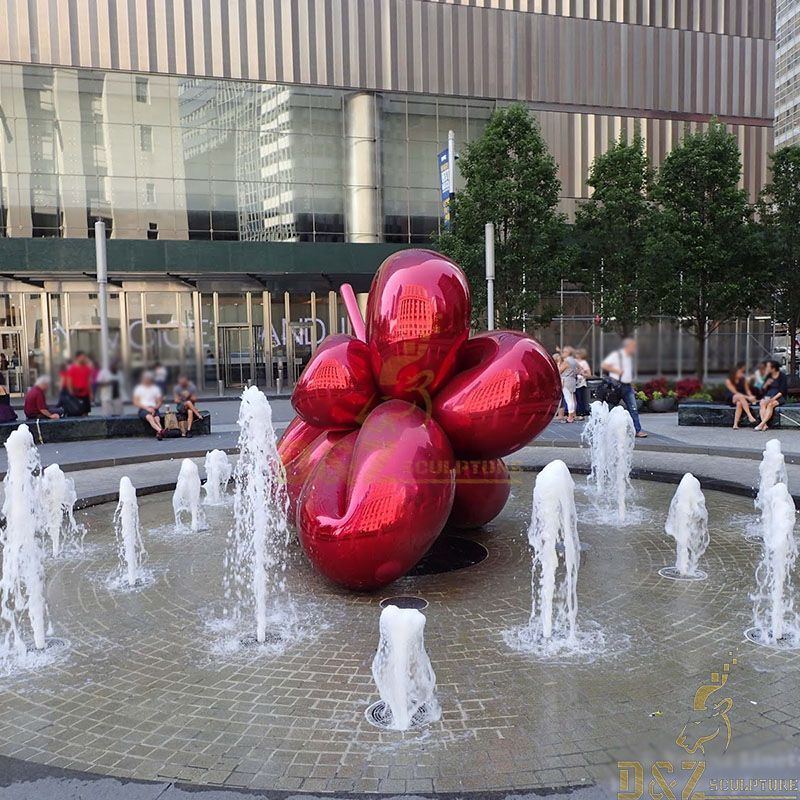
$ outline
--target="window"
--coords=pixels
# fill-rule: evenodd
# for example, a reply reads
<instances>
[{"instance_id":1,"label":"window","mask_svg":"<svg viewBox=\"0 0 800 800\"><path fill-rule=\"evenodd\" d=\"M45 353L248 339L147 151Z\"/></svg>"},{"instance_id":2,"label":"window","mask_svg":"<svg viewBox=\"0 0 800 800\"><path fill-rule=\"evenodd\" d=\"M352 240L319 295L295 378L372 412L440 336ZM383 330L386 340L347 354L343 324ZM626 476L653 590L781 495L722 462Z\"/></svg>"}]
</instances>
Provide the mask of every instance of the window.
<instances>
[{"instance_id":1,"label":"window","mask_svg":"<svg viewBox=\"0 0 800 800\"><path fill-rule=\"evenodd\" d=\"M149 103L149 80L145 77L137 76L135 80L135 85L136 101L140 103Z\"/></svg>"},{"instance_id":2,"label":"window","mask_svg":"<svg viewBox=\"0 0 800 800\"><path fill-rule=\"evenodd\" d=\"M145 194L144 201L146 205L155 205L156 200L155 195L155 184L151 182L145 183Z\"/></svg>"},{"instance_id":3,"label":"window","mask_svg":"<svg viewBox=\"0 0 800 800\"><path fill-rule=\"evenodd\" d=\"M153 134L151 126L143 125L140 128L140 149L144 152L153 152Z\"/></svg>"}]
</instances>

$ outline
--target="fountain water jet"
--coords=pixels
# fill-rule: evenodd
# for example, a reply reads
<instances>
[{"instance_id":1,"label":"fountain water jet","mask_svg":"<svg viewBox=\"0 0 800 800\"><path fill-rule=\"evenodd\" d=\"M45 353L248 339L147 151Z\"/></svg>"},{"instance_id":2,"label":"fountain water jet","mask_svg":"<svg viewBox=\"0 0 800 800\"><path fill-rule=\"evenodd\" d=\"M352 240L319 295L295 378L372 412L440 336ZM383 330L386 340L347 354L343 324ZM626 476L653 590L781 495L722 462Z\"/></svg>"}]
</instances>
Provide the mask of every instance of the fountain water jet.
<instances>
[{"instance_id":1,"label":"fountain water jet","mask_svg":"<svg viewBox=\"0 0 800 800\"><path fill-rule=\"evenodd\" d=\"M759 483L758 492L754 502L755 507L759 513L760 517L757 529L750 532L745 537L748 541L759 542L763 540L766 521L767 505L766 498L770 489L778 483L788 484L788 479L784 457L781 450L781 445L779 439L772 439L766 442L759 468Z\"/></svg>"},{"instance_id":2,"label":"fountain water jet","mask_svg":"<svg viewBox=\"0 0 800 800\"><path fill-rule=\"evenodd\" d=\"M183 459L172 500L176 528L181 528L183 524L182 517L184 513L190 515L190 529L196 532L206 527L205 515L201 505L201 482L198 469L195 463L188 458Z\"/></svg>"},{"instance_id":3,"label":"fountain water jet","mask_svg":"<svg viewBox=\"0 0 800 800\"><path fill-rule=\"evenodd\" d=\"M5 496L2 511L6 525L0 532L0 544L2 548L2 576L0 580L0 619L4 624L5 630L0 648L0 660L23 659L28 649L23 637L26 617L30 626L35 649L42 650L47 646L48 622L43 561L44 549L38 535L37 525L41 519L40 509L41 499L40 475L41 467L38 453L27 425L23 424L10 434L5 444L8 466L4 484Z\"/></svg>"},{"instance_id":4,"label":"fountain water jet","mask_svg":"<svg viewBox=\"0 0 800 800\"><path fill-rule=\"evenodd\" d=\"M758 644L782 648L800 648L800 620L794 608L794 589L792 575L798 552L794 531L796 511L793 500L785 483L777 483L765 492L762 501L764 510L763 547L762 558L756 569L756 590L751 596L753 603L753 626L745 632L747 637Z\"/></svg>"},{"instance_id":5,"label":"fountain water jet","mask_svg":"<svg viewBox=\"0 0 800 800\"><path fill-rule=\"evenodd\" d=\"M77 498L73 480L67 477L57 464L53 464L44 469L41 481L42 500L40 509L43 516L43 528L51 540L53 556L58 556L63 543L76 542L85 532L77 523L74 516L74 508Z\"/></svg>"},{"instance_id":6,"label":"fountain water jet","mask_svg":"<svg viewBox=\"0 0 800 800\"><path fill-rule=\"evenodd\" d=\"M441 709L435 693L436 677L424 645L425 616L418 610L388 605L380 614L380 638L378 648L372 664L372 674L382 700L368 707L366 714L369 721L381 727L402 731L436 721L441 718Z\"/></svg>"},{"instance_id":7,"label":"fountain water jet","mask_svg":"<svg viewBox=\"0 0 800 800\"><path fill-rule=\"evenodd\" d=\"M146 555L143 545L140 531L138 503L135 489L129 478L125 476L120 479L119 490L119 500L114 515L113 522L117 541L122 577L129 587L133 587L142 582L141 564Z\"/></svg>"},{"instance_id":8,"label":"fountain water jet","mask_svg":"<svg viewBox=\"0 0 800 800\"><path fill-rule=\"evenodd\" d=\"M224 566L224 590L227 615L239 622L247 612L254 615L256 643L262 644L267 641L267 628L271 620L283 635L293 622L294 611L285 586L285 573L289 533L287 518L288 499L283 468L278 454L270 404L264 394L255 387L249 387L242 394L238 423L240 428L239 455L235 469L234 526L228 533Z\"/></svg>"},{"instance_id":9,"label":"fountain water jet","mask_svg":"<svg viewBox=\"0 0 800 800\"><path fill-rule=\"evenodd\" d=\"M226 497L226 490L231 477L233 469L227 454L223 450L215 449L206 453L205 462L206 481L204 485L205 493L204 504L214 506L224 504Z\"/></svg>"},{"instance_id":10,"label":"fountain water jet","mask_svg":"<svg viewBox=\"0 0 800 800\"><path fill-rule=\"evenodd\" d=\"M705 500L700 483L691 473L686 473L681 480L671 502L665 527L665 532L676 541L676 563L674 567L665 567L659 570L659 575L678 580L701 580L706 578L707 574L697 568L699 561L709 544L708 517Z\"/></svg>"},{"instance_id":11,"label":"fountain water jet","mask_svg":"<svg viewBox=\"0 0 800 800\"><path fill-rule=\"evenodd\" d=\"M534 485L532 515L527 538L532 550L532 607L528 629L531 640L558 638L574 644L577 627L577 580L580 556L580 544L577 529L577 518L574 496L574 482L565 463L558 459L547 465L538 475ZM558 544L563 546L565 573L561 585L556 588L556 573L559 561Z\"/></svg>"},{"instance_id":12,"label":"fountain water jet","mask_svg":"<svg viewBox=\"0 0 800 800\"><path fill-rule=\"evenodd\" d=\"M604 491L607 478L605 435L609 412L607 402L595 401L590 404L590 416L581 433L581 441L589 447L590 457L590 471L589 480L594 486L598 493Z\"/></svg>"},{"instance_id":13,"label":"fountain water jet","mask_svg":"<svg viewBox=\"0 0 800 800\"><path fill-rule=\"evenodd\" d=\"M630 478L635 440L635 431L631 417L626 408L618 405L609 412L606 403L594 401L591 406L590 419L583 431L582 438L589 446L591 462L590 482L594 484L595 494L599 505L615 510L617 523L625 523L628 512L627 507L629 491L631 487Z\"/></svg>"}]
</instances>

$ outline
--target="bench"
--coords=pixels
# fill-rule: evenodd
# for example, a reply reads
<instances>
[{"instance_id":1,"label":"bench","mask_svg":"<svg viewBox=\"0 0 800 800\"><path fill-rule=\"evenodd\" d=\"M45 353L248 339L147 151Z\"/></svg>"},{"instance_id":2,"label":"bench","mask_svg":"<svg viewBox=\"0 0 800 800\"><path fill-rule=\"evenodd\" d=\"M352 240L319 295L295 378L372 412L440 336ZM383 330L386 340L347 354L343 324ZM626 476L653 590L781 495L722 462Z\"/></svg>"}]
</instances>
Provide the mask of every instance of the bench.
<instances>
[{"instance_id":1,"label":"bench","mask_svg":"<svg viewBox=\"0 0 800 800\"><path fill-rule=\"evenodd\" d=\"M154 437L154 432L150 426L136 415L107 416L90 415L85 417L67 417L56 420L28 420L20 419L14 422L0 423L0 444L6 441L11 432L18 428L20 424L27 424L36 444L59 443L125 437ZM194 423L192 430L193 434L211 434L211 417L209 411L202 411L202 418Z\"/></svg>"},{"instance_id":2,"label":"bench","mask_svg":"<svg viewBox=\"0 0 800 800\"><path fill-rule=\"evenodd\" d=\"M735 407L726 404L700 401L681 401L678 406L678 426L687 426L732 427L734 418ZM800 429L800 404L793 404L789 403L778 408L770 422L769 428L793 428ZM750 406L754 416L758 419L758 405ZM743 418L746 425L747 420Z\"/></svg>"}]
</instances>

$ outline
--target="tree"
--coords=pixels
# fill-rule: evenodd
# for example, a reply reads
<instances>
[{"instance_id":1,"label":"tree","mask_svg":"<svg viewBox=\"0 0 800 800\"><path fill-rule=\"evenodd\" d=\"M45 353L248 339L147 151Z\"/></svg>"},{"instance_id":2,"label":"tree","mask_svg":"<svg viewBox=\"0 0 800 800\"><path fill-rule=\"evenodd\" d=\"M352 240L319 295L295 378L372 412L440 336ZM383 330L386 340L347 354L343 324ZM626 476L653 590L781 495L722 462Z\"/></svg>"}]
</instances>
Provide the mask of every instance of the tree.
<instances>
[{"instance_id":1,"label":"tree","mask_svg":"<svg viewBox=\"0 0 800 800\"><path fill-rule=\"evenodd\" d=\"M766 251L770 267L769 271L774 293L775 308L778 318L786 322L790 339L790 374L796 374L798 360L797 345L797 334L800 327L800 146L792 145L779 150L771 156L772 181L763 192L760 210L766 236Z\"/></svg>"},{"instance_id":2,"label":"tree","mask_svg":"<svg viewBox=\"0 0 800 800\"><path fill-rule=\"evenodd\" d=\"M497 320L505 327L522 328L529 322L546 322L553 316L553 310L541 308L542 300L555 294L568 259L564 245L565 217L557 211L561 187L557 174L558 168L541 135L538 124L523 104L517 104L494 111L482 136L469 144L458 162L465 186L456 196L451 207L451 228L438 238L438 248L452 258L465 270L471 286L475 319L485 318L486 296L484 253L484 232L487 221L495 225L495 303Z\"/></svg>"},{"instance_id":3,"label":"tree","mask_svg":"<svg viewBox=\"0 0 800 800\"><path fill-rule=\"evenodd\" d=\"M696 339L696 369L699 377L705 379L705 356L708 336L723 322L745 313L763 294L763 281L755 247L756 238L750 206L743 190L738 187L741 172L739 152L735 137L716 121L712 121L707 130L688 135L665 159L652 192L659 209L648 240L649 257L653 259L652 273L663 311L678 318Z\"/></svg>"},{"instance_id":4,"label":"tree","mask_svg":"<svg viewBox=\"0 0 800 800\"><path fill-rule=\"evenodd\" d=\"M653 179L653 171L648 161L642 138L637 130L630 144L624 133L607 151L596 158L591 166L588 183L593 189L592 197L580 206L576 214L577 262L577 279L593 297L595 308L603 320L612 322L623 336L630 335L636 326L653 314L653 308L646 260L648 232L652 216L649 193Z\"/></svg>"}]
</instances>

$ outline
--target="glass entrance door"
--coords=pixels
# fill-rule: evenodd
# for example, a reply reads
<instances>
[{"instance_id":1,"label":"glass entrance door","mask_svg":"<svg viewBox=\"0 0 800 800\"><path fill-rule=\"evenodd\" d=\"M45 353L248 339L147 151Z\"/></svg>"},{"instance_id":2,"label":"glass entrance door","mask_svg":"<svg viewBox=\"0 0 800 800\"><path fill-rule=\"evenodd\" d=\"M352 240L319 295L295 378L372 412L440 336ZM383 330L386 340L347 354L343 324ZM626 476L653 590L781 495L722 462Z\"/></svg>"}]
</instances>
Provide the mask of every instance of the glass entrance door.
<instances>
[{"instance_id":1,"label":"glass entrance door","mask_svg":"<svg viewBox=\"0 0 800 800\"><path fill-rule=\"evenodd\" d=\"M245 386L249 380L254 379L253 365L251 361L251 332L248 326L227 325L219 327L220 354L221 370L224 382L226 388L237 388Z\"/></svg>"},{"instance_id":2,"label":"glass entrance door","mask_svg":"<svg viewBox=\"0 0 800 800\"><path fill-rule=\"evenodd\" d=\"M21 394L29 387L26 378L26 365L23 361L24 356L22 340L22 332L18 330L10 330L6 328L0 332L0 370L5 380L8 392L12 394Z\"/></svg>"}]
</instances>

